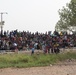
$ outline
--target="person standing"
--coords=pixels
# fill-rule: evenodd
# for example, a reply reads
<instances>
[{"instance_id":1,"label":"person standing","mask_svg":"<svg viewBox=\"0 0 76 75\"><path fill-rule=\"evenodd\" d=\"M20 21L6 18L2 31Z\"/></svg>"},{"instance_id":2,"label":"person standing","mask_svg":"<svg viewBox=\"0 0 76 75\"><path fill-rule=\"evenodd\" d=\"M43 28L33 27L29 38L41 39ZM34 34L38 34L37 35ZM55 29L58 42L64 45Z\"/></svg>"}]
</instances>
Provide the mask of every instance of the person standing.
<instances>
[{"instance_id":1,"label":"person standing","mask_svg":"<svg viewBox=\"0 0 76 75\"><path fill-rule=\"evenodd\" d=\"M32 52L31 50L31 55L34 54L35 46L34 48L34 43L31 43L31 48Z\"/></svg>"}]
</instances>

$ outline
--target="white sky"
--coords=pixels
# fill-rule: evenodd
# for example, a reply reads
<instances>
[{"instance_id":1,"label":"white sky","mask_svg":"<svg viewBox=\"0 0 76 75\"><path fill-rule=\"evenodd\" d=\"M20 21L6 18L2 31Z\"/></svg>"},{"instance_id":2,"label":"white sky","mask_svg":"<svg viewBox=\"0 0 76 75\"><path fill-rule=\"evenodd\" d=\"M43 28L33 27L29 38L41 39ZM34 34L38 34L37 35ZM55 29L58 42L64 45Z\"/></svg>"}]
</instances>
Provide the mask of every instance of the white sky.
<instances>
[{"instance_id":1,"label":"white sky","mask_svg":"<svg viewBox=\"0 0 76 75\"><path fill-rule=\"evenodd\" d=\"M13 30L18 29L18 31L24 31L22 30L27 31L36 32L36 31L44 33L47 31L54 31L55 24L56 24L59 18L58 10L61 9L63 9L61 8L67 4L65 3L69 3L71 1L69 0L0 0L0 12L6 12L9 14L3 14L3 19L5 22L4 28L2 29L7 30Z\"/></svg>"}]
</instances>

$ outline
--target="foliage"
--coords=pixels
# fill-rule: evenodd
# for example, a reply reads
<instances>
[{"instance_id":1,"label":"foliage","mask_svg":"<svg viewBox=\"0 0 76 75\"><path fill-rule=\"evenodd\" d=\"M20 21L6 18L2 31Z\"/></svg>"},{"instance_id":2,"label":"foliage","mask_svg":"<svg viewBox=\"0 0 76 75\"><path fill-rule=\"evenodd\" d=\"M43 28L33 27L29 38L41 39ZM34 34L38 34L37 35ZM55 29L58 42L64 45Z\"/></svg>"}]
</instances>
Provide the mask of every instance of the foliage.
<instances>
[{"instance_id":1,"label":"foliage","mask_svg":"<svg viewBox=\"0 0 76 75\"><path fill-rule=\"evenodd\" d=\"M71 1L76 3L76 0L71 0Z\"/></svg>"},{"instance_id":2,"label":"foliage","mask_svg":"<svg viewBox=\"0 0 76 75\"><path fill-rule=\"evenodd\" d=\"M59 9L59 13L60 19L57 23L55 27L56 30L60 30L67 31L68 30L73 32L73 30L76 31L76 3L72 1L68 4L65 5L67 6L62 8L64 9Z\"/></svg>"}]
</instances>

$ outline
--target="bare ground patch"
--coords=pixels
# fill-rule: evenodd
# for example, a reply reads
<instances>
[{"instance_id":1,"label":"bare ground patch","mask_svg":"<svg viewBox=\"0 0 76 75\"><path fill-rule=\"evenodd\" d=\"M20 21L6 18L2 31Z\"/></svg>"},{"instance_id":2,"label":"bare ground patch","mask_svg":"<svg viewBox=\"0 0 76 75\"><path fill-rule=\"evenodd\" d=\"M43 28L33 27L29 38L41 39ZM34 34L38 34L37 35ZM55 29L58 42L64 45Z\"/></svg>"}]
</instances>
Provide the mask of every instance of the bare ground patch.
<instances>
[{"instance_id":1,"label":"bare ground patch","mask_svg":"<svg viewBox=\"0 0 76 75\"><path fill-rule=\"evenodd\" d=\"M76 75L76 65L72 63L71 66L69 63L68 65L66 64L52 65L44 67L38 67L24 68L8 68L0 69L0 75Z\"/></svg>"}]
</instances>

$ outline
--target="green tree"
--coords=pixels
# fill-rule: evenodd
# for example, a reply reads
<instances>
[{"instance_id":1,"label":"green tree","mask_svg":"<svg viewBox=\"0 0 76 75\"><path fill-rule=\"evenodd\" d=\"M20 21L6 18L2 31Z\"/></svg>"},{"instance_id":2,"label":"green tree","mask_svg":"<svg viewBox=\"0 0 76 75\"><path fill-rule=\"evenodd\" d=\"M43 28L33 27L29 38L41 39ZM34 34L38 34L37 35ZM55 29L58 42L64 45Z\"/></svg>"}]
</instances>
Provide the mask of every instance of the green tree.
<instances>
[{"instance_id":1,"label":"green tree","mask_svg":"<svg viewBox=\"0 0 76 75\"><path fill-rule=\"evenodd\" d=\"M72 31L76 31L76 3L72 1L71 0L69 4L66 4L66 7L64 7L61 9L59 9L59 16L60 18L57 23L55 27L56 30L59 31L57 30L62 31L67 31L68 30L74 32Z\"/></svg>"},{"instance_id":2,"label":"green tree","mask_svg":"<svg viewBox=\"0 0 76 75\"><path fill-rule=\"evenodd\" d=\"M72 2L76 2L76 0L71 0Z\"/></svg>"}]
</instances>

